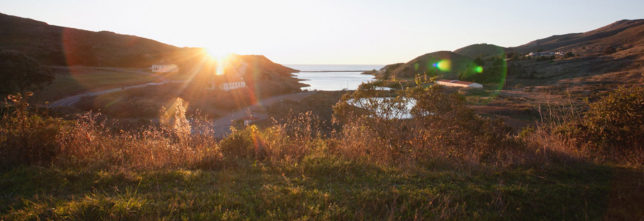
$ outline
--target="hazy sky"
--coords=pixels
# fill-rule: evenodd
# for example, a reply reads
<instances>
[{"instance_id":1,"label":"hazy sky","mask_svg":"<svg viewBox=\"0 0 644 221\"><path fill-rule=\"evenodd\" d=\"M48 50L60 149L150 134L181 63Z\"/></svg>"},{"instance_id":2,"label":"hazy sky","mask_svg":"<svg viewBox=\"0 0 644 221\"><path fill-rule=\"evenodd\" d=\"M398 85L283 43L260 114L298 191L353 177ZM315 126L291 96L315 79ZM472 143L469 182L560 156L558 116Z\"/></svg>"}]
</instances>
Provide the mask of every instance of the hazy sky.
<instances>
[{"instance_id":1,"label":"hazy sky","mask_svg":"<svg viewBox=\"0 0 644 221\"><path fill-rule=\"evenodd\" d=\"M384 64L406 61L425 53L440 50L452 50L475 43L491 43L503 46L517 46L536 39L564 33L588 31L622 19L644 18L644 1L592 0L543 0L535 1L513 0L473 0L469 1L449 0L436 1L394 0L322 0L318 1L298 0L235 0L231 1L197 0L109 0L0 0L0 12L7 14L39 20L52 24L96 31L106 30L149 38L178 46L206 47L217 53L262 54L279 63L290 64Z\"/></svg>"}]
</instances>

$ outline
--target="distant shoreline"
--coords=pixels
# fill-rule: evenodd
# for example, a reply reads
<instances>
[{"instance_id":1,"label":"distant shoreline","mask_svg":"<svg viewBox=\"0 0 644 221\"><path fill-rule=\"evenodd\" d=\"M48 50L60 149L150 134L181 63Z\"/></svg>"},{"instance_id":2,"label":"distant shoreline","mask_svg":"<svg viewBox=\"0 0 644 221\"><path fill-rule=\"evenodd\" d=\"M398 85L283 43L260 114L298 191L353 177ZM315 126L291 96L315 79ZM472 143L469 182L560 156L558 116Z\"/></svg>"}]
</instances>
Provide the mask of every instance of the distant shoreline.
<instances>
[{"instance_id":1,"label":"distant shoreline","mask_svg":"<svg viewBox=\"0 0 644 221\"><path fill-rule=\"evenodd\" d=\"M371 71L369 70L330 70L328 71L322 70L318 71L299 71L300 73L305 72L362 72Z\"/></svg>"}]
</instances>

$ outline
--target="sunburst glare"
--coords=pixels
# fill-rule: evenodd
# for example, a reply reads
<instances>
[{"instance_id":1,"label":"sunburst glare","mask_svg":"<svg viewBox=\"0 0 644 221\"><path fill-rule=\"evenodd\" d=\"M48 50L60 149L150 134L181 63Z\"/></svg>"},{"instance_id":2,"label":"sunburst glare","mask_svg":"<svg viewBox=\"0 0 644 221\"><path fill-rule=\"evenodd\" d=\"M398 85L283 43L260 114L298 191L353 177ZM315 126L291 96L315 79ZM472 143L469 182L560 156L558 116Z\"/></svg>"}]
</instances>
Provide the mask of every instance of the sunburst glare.
<instances>
[{"instance_id":1,"label":"sunburst glare","mask_svg":"<svg viewBox=\"0 0 644 221\"><path fill-rule=\"evenodd\" d=\"M216 70L215 74L220 75L224 74L225 67L226 67L232 58L232 53L225 50L218 50L209 48L205 48L204 50L206 54L206 55L211 61L212 62L216 63Z\"/></svg>"}]
</instances>

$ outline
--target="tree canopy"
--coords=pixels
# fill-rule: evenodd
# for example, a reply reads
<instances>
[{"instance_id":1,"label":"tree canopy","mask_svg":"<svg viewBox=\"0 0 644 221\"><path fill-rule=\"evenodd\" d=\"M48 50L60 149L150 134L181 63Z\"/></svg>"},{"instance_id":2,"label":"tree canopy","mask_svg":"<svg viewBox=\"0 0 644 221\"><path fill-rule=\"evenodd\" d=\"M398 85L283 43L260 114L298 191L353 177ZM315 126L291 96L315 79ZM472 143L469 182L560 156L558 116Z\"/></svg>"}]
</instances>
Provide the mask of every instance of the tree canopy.
<instances>
[{"instance_id":1,"label":"tree canopy","mask_svg":"<svg viewBox=\"0 0 644 221\"><path fill-rule=\"evenodd\" d=\"M0 50L0 94L7 94L29 90L37 89L51 82L54 78L53 74L49 71L41 66L36 60L18 52L7 50Z\"/></svg>"}]
</instances>

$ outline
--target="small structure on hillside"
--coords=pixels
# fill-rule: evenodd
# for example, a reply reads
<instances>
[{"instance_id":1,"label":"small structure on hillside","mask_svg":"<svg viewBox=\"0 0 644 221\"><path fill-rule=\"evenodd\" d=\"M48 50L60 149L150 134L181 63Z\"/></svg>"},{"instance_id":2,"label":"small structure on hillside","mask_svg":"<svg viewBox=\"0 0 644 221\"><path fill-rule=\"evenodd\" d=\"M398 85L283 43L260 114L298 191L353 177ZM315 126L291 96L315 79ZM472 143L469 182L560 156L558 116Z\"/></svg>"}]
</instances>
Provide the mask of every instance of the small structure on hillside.
<instances>
[{"instance_id":1,"label":"small structure on hillside","mask_svg":"<svg viewBox=\"0 0 644 221\"><path fill-rule=\"evenodd\" d=\"M210 85L209 89L213 90L218 89L226 91L229 91L237 89L246 87L246 83L244 77L248 65L242 62L236 65L222 68L222 73L215 75Z\"/></svg>"},{"instance_id":2,"label":"small structure on hillside","mask_svg":"<svg viewBox=\"0 0 644 221\"><path fill-rule=\"evenodd\" d=\"M219 88L225 91L228 91L241 88L245 88L246 86L244 79L243 78L240 78L231 82L227 82L220 84Z\"/></svg>"},{"instance_id":3,"label":"small structure on hillside","mask_svg":"<svg viewBox=\"0 0 644 221\"><path fill-rule=\"evenodd\" d=\"M465 81L453 80L436 80L435 83L439 85L442 85L448 87L452 87L471 88L482 89L483 87L484 86L478 83Z\"/></svg>"},{"instance_id":4,"label":"small structure on hillside","mask_svg":"<svg viewBox=\"0 0 644 221\"><path fill-rule=\"evenodd\" d=\"M179 69L177 65L173 64L153 64L150 68L151 71L155 73L165 73L178 72Z\"/></svg>"},{"instance_id":5,"label":"small structure on hillside","mask_svg":"<svg viewBox=\"0 0 644 221\"><path fill-rule=\"evenodd\" d=\"M555 52L531 52L526 55L526 57L533 58L546 57L550 57L554 56L556 57L560 57L565 55L565 53L561 51L557 51Z\"/></svg>"}]
</instances>

